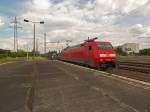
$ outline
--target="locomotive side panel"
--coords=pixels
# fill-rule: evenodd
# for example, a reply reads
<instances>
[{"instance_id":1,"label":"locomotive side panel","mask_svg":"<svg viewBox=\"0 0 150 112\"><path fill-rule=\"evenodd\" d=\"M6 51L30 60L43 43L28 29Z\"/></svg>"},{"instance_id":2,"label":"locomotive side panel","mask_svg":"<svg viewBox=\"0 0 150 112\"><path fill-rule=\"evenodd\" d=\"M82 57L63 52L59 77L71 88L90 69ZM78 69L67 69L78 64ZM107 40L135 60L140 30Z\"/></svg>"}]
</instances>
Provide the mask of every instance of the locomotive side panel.
<instances>
[{"instance_id":1,"label":"locomotive side panel","mask_svg":"<svg viewBox=\"0 0 150 112\"><path fill-rule=\"evenodd\" d=\"M86 44L85 42L85 47L84 54L85 52L85 57L86 61L85 59L85 64L86 64L92 67L96 67L96 59L95 58L97 53L96 44L95 42L87 42Z\"/></svg>"}]
</instances>

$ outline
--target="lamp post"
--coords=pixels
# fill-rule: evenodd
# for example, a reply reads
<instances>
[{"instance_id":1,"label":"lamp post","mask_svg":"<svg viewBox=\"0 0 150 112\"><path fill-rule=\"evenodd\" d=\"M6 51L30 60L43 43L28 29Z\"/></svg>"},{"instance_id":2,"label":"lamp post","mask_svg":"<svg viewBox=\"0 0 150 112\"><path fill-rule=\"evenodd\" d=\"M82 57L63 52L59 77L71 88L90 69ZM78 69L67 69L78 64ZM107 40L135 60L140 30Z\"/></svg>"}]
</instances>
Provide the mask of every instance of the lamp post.
<instances>
[{"instance_id":1,"label":"lamp post","mask_svg":"<svg viewBox=\"0 0 150 112\"><path fill-rule=\"evenodd\" d=\"M36 44L35 39L36 41L35 36L35 24L37 23L44 24L44 21L36 22L31 21L26 19L24 19L24 22L28 22L33 23L33 61L35 57L35 42Z\"/></svg>"}]
</instances>

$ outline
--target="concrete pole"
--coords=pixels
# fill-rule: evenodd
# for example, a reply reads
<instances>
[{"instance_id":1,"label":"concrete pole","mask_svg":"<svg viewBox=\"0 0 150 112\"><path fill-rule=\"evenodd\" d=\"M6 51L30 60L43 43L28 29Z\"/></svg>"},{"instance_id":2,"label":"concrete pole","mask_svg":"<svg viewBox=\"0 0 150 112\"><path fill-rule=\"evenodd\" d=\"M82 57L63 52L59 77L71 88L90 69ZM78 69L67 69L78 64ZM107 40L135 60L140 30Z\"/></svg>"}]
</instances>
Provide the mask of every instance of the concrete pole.
<instances>
[{"instance_id":1,"label":"concrete pole","mask_svg":"<svg viewBox=\"0 0 150 112\"><path fill-rule=\"evenodd\" d=\"M46 33L44 33L44 54L46 54Z\"/></svg>"},{"instance_id":2,"label":"concrete pole","mask_svg":"<svg viewBox=\"0 0 150 112\"><path fill-rule=\"evenodd\" d=\"M14 53L16 50L16 29L15 31L16 27L15 22L14 24Z\"/></svg>"},{"instance_id":3,"label":"concrete pole","mask_svg":"<svg viewBox=\"0 0 150 112\"><path fill-rule=\"evenodd\" d=\"M27 46L27 62L29 59L29 52L28 54L29 50L28 45Z\"/></svg>"},{"instance_id":4,"label":"concrete pole","mask_svg":"<svg viewBox=\"0 0 150 112\"><path fill-rule=\"evenodd\" d=\"M38 56L38 39L36 39L36 56Z\"/></svg>"},{"instance_id":5,"label":"concrete pole","mask_svg":"<svg viewBox=\"0 0 150 112\"><path fill-rule=\"evenodd\" d=\"M33 34L33 61L35 58L35 24L34 22Z\"/></svg>"},{"instance_id":6,"label":"concrete pole","mask_svg":"<svg viewBox=\"0 0 150 112\"><path fill-rule=\"evenodd\" d=\"M15 22L16 26L16 30L15 28L16 32L16 50L18 53L18 34L17 29L18 27L17 22L17 18L15 17L16 24Z\"/></svg>"}]
</instances>

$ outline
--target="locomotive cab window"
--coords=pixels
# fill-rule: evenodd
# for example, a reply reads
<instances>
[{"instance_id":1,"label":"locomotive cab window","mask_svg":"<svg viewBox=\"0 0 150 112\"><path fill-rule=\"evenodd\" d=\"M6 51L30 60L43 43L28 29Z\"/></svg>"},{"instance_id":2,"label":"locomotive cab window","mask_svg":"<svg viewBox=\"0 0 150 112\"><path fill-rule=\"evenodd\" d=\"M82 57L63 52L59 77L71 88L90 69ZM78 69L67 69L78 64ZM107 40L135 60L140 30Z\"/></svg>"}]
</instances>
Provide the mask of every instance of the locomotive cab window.
<instances>
[{"instance_id":1,"label":"locomotive cab window","mask_svg":"<svg viewBox=\"0 0 150 112\"><path fill-rule=\"evenodd\" d=\"M98 43L98 48L101 50L112 50L113 48L113 46L111 44L101 43L99 45Z\"/></svg>"},{"instance_id":2,"label":"locomotive cab window","mask_svg":"<svg viewBox=\"0 0 150 112\"><path fill-rule=\"evenodd\" d=\"M89 50L92 50L92 46L89 46Z\"/></svg>"}]
</instances>

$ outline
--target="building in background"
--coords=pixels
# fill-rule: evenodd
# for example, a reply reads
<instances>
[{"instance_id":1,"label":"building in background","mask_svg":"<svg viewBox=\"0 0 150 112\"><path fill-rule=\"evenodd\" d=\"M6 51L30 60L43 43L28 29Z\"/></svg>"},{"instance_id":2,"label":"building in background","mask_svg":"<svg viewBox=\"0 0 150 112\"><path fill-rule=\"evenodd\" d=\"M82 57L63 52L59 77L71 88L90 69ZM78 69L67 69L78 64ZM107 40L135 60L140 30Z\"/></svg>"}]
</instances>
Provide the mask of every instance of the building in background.
<instances>
[{"instance_id":1,"label":"building in background","mask_svg":"<svg viewBox=\"0 0 150 112\"><path fill-rule=\"evenodd\" d=\"M135 53L139 53L139 44L137 43L126 43L118 47L122 49L122 51L127 53L128 54Z\"/></svg>"}]
</instances>

